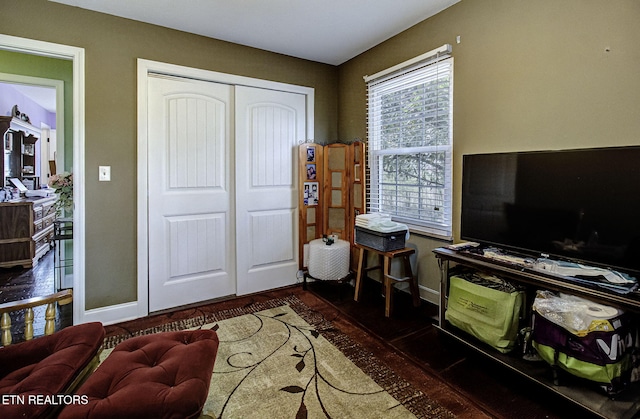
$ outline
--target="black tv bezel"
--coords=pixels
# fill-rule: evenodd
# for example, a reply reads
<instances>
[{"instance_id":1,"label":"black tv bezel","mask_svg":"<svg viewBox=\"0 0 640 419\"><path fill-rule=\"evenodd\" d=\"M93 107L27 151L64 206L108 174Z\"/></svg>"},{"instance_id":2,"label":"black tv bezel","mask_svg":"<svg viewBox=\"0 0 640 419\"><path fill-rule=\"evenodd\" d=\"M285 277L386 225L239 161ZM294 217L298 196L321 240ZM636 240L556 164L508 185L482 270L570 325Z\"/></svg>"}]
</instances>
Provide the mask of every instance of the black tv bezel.
<instances>
[{"instance_id":1,"label":"black tv bezel","mask_svg":"<svg viewBox=\"0 0 640 419\"><path fill-rule=\"evenodd\" d=\"M636 268L605 263L583 258L570 256L560 253L549 252L537 249L527 248L485 239L464 234L464 223L465 159L468 156L491 155L513 155L536 154L575 152L588 151L593 152L615 150L619 151L632 149L640 153L640 145L630 145L628 146L591 147L564 149L531 150L527 151L505 151L473 153L467 153L462 155L462 163L463 161L461 185L460 228L460 239L466 241L479 243L481 248L493 247L507 252L514 255L532 258L549 258L554 260L578 263L588 266L599 267L625 273L640 279L640 268Z\"/></svg>"}]
</instances>

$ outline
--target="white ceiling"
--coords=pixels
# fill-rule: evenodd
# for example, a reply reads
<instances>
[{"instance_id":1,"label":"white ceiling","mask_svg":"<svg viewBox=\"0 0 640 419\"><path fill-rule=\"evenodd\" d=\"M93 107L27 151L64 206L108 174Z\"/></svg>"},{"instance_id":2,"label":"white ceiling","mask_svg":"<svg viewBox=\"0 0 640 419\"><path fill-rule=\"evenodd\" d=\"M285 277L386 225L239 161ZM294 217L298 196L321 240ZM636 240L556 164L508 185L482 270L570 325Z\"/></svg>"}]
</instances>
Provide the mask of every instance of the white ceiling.
<instances>
[{"instance_id":1,"label":"white ceiling","mask_svg":"<svg viewBox=\"0 0 640 419\"><path fill-rule=\"evenodd\" d=\"M56 112L56 89L52 87L47 87L39 86L8 82L0 82L2 84L8 84L23 95L34 101L48 111L54 113Z\"/></svg>"},{"instance_id":2,"label":"white ceiling","mask_svg":"<svg viewBox=\"0 0 640 419\"><path fill-rule=\"evenodd\" d=\"M338 65L460 1L456 0L187 0L50 0L60 3L180 30L296 57L334 65Z\"/></svg>"}]
</instances>

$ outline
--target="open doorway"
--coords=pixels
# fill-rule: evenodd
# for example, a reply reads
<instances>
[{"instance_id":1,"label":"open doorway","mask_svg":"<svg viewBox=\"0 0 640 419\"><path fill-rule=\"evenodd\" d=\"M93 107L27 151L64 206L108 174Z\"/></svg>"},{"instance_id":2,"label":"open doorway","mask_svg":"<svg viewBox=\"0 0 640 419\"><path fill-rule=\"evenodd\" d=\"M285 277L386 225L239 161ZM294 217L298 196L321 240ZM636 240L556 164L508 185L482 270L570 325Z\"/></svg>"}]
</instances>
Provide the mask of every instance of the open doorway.
<instances>
[{"instance_id":1,"label":"open doorway","mask_svg":"<svg viewBox=\"0 0 640 419\"><path fill-rule=\"evenodd\" d=\"M65 126L64 160L65 169L74 173L73 195L74 199L73 224L73 288L74 292L73 305L73 323L82 323L88 321L85 306L85 293L84 274L85 270L84 187L84 97L85 93L84 76L84 49L75 47L0 34L0 72L15 74L28 74L32 76L47 77L64 80L64 102L58 102L57 111L65 110L64 123L57 124L58 138L60 138L60 127ZM53 71L56 75L51 77Z\"/></svg>"},{"instance_id":2,"label":"open doorway","mask_svg":"<svg viewBox=\"0 0 640 419\"><path fill-rule=\"evenodd\" d=\"M32 268L10 267L13 258L7 255L3 256L3 269L0 273L0 299L4 302L45 295L64 289L73 289L73 240L60 240L60 234L56 235L62 217L69 217L73 214L48 214L39 219L37 209L48 206L37 194L59 175L58 168L64 171L65 166L64 103L64 84L62 80L40 78L0 72L0 112L3 117L11 118L8 131L2 134L10 140L16 132L28 134L33 143L26 149L15 148L8 151L5 143L2 183L3 188L9 184L8 179L18 179L30 189L34 212L34 240L36 244ZM18 155L17 165L13 155ZM72 238L72 229L67 237ZM72 192L67 194L72 198ZM71 220L67 225L73 225Z\"/></svg>"}]
</instances>

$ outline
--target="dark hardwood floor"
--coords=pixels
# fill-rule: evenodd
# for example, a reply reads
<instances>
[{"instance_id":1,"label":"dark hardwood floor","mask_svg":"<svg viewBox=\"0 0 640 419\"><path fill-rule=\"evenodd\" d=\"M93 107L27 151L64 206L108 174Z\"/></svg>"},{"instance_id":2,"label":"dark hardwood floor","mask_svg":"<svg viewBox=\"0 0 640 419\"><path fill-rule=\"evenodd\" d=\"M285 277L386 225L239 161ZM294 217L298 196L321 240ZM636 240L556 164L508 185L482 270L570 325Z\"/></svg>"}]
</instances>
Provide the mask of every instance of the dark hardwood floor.
<instances>
[{"instance_id":1,"label":"dark hardwood floor","mask_svg":"<svg viewBox=\"0 0 640 419\"><path fill-rule=\"evenodd\" d=\"M36 296L41 296L50 294L54 292L54 264L53 259L54 253L52 249L40 259L38 264L32 269L23 269L22 267L4 268L0 268L0 303L30 298Z\"/></svg>"},{"instance_id":2,"label":"dark hardwood floor","mask_svg":"<svg viewBox=\"0 0 640 419\"><path fill-rule=\"evenodd\" d=\"M423 301L419 309L412 307L409 294L396 290L394 296L395 307L391 318L384 318L384 300L379 282L368 280L365 284L362 297L358 303L353 300L353 287L347 284L341 285L322 281L309 284L308 289L333 305L363 328L385 341L409 360L440 377L497 418L595 418L593 414L499 364L484 357L465 345L442 333L435 326L438 306Z\"/></svg>"},{"instance_id":3,"label":"dark hardwood floor","mask_svg":"<svg viewBox=\"0 0 640 419\"><path fill-rule=\"evenodd\" d=\"M45 296L55 293L54 276L54 250L51 250L41 258L33 269L23 269L22 267L0 268L0 304L34 297ZM14 343L24 340L24 312L11 313L12 327L12 339ZM71 324L73 320L72 309L72 304L57 307L56 322L56 330ZM44 320L45 306L41 306L34 309L34 335L38 336L44 334Z\"/></svg>"}]
</instances>

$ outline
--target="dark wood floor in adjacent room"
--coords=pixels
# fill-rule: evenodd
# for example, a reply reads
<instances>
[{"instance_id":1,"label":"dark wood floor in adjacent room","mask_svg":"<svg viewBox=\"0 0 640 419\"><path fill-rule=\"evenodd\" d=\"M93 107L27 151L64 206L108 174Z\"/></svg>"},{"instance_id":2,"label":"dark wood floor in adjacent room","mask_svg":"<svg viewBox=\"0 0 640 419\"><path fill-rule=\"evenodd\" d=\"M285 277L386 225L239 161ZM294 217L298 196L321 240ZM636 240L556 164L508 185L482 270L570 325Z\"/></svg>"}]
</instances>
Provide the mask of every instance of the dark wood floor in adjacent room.
<instances>
[{"instance_id":1,"label":"dark wood floor in adjacent room","mask_svg":"<svg viewBox=\"0 0 640 419\"><path fill-rule=\"evenodd\" d=\"M19 266L8 268L0 268L0 303L19 300L39 296L44 296L54 293L54 253L52 249L40 259L33 269L25 269Z\"/></svg>"},{"instance_id":2,"label":"dark wood floor in adjacent room","mask_svg":"<svg viewBox=\"0 0 640 419\"><path fill-rule=\"evenodd\" d=\"M52 249L42 257L32 269L27 269L20 267L0 268L0 304L37 297L43 297L56 293L54 277L54 250ZM12 325L12 337L14 343L24 340L24 311L10 314ZM73 323L72 303L62 306L57 306L56 319L56 330ZM44 333L44 321L45 305L34 308L34 334L38 336Z\"/></svg>"}]
</instances>

